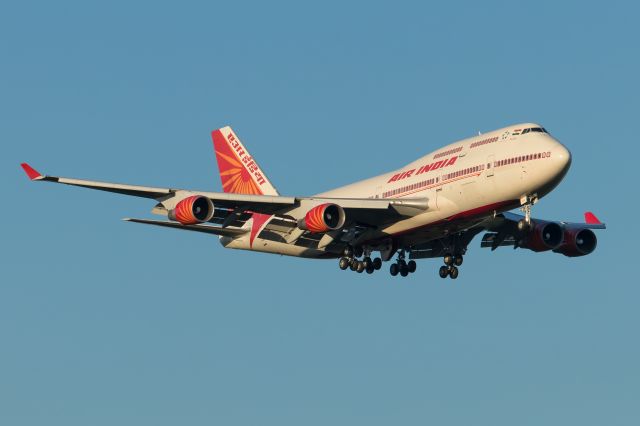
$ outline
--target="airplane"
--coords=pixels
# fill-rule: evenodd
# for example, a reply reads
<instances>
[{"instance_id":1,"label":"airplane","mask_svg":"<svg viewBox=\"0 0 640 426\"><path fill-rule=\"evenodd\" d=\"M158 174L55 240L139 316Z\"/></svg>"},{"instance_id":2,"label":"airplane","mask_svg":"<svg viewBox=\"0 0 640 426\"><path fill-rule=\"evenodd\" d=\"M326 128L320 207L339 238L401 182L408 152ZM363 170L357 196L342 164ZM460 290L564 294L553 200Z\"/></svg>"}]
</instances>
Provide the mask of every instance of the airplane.
<instances>
[{"instance_id":1,"label":"airplane","mask_svg":"<svg viewBox=\"0 0 640 426\"><path fill-rule=\"evenodd\" d=\"M167 221L125 217L125 221L217 235L222 247L317 259L338 259L339 269L371 274L381 269L382 263L396 258L388 268L392 276L406 276L416 271L416 259L442 258L444 264L438 270L439 277L456 279L469 245L475 236L484 232L480 246L493 250L505 246L538 252L551 251L569 257L586 256L596 250L597 238L593 230L607 227L592 213L586 211L584 224L531 218L532 206L556 187L568 172L572 159L570 151L538 123L522 123L457 141L434 151L396 170L312 196L282 196L231 128L227 126L213 131L212 138L223 192L213 192L120 184L43 175L26 163L20 165L32 181L46 181L152 199L157 202L151 213L167 217ZM519 207L524 215L510 212Z\"/></svg>"}]
</instances>

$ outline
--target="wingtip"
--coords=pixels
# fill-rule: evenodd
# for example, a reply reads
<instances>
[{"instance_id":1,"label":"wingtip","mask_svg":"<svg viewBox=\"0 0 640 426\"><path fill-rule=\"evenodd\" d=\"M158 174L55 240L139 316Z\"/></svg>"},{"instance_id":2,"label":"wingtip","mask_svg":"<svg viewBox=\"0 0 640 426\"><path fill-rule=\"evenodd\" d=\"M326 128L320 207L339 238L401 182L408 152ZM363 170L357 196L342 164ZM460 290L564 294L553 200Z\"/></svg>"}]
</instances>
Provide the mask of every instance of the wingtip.
<instances>
[{"instance_id":1,"label":"wingtip","mask_svg":"<svg viewBox=\"0 0 640 426\"><path fill-rule=\"evenodd\" d=\"M43 178L43 175L36 170L27 163L21 163L21 166L25 173L26 173L30 180L37 180Z\"/></svg>"},{"instance_id":2,"label":"wingtip","mask_svg":"<svg viewBox=\"0 0 640 426\"><path fill-rule=\"evenodd\" d=\"M590 212L586 212L584 213L585 221L588 224L602 224L602 222L596 217L594 213Z\"/></svg>"}]
</instances>

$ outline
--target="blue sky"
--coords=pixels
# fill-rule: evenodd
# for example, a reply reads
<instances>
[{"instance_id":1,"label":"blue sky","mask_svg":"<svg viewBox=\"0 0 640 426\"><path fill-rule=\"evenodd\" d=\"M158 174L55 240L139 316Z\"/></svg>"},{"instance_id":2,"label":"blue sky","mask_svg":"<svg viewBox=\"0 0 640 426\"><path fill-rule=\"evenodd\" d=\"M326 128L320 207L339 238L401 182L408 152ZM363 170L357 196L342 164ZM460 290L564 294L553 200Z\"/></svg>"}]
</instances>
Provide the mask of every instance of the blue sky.
<instances>
[{"instance_id":1,"label":"blue sky","mask_svg":"<svg viewBox=\"0 0 640 426\"><path fill-rule=\"evenodd\" d=\"M637 121L639 106L638 6L632 2L453 2L431 5L419 3L77 2L4 4L0 19L0 160L5 203L0 244L0 423L14 425L211 424L242 425L411 424L468 425L636 425L640 420L637 259ZM521 121L540 122L573 151L573 166L562 184L534 208L534 216L577 221L590 209L608 224L594 255L576 259L517 250L482 251L474 241L456 282L438 279L439 260L419 262L417 273L404 280L380 273L371 276L340 272L334 261L314 261L224 250L214 238L120 222L123 217L147 217L154 203L111 194L28 182L17 164L26 160L46 173L119 182L211 190L221 189L208 132L229 123L283 194L309 195L400 166L437 147L471 135Z\"/></svg>"}]
</instances>

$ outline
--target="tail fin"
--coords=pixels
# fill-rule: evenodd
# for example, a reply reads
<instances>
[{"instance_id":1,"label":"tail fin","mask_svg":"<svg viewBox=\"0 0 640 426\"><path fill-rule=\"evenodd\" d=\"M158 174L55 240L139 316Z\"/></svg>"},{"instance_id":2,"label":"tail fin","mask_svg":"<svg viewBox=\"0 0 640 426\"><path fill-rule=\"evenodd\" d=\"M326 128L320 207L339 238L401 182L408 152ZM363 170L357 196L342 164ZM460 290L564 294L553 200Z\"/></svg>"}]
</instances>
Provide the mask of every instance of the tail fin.
<instances>
[{"instance_id":1,"label":"tail fin","mask_svg":"<svg viewBox=\"0 0 640 426\"><path fill-rule=\"evenodd\" d=\"M212 132L212 137L220 175L224 192L231 193L259 195L280 195L253 158L242 144L231 128L227 126Z\"/></svg>"}]
</instances>

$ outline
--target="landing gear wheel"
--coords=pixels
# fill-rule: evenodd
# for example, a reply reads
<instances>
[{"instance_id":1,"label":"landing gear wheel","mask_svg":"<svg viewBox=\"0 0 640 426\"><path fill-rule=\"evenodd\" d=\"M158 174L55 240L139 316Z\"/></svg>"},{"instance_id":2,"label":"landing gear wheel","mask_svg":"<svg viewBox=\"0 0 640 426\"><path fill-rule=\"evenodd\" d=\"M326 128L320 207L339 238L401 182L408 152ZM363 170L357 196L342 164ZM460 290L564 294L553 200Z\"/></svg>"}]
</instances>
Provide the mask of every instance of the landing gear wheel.
<instances>
[{"instance_id":1,"label":"landing gear wheel","mask_svg":"<svg viewBox=\"0 0 640 426\"><path fill-rule=\"evenodd\" d=\"M453 266L451 268L450 266L449 274L451 279L457 279L459 272L457 267Z\"/></svg>"},{"instance_id":2,"label":"landing gear wheel","mask_svg":"<svg viewBox=\"0 0 640 426\"><path fill-rule=\"evenodd\" d=\"M357 260L353 259L352 259L349 264L351 271L356 271L359 262Z\"/></svg>"},{"instance_id":3,"label":"landing gear wheel","mask_svg":"<svg viewBox=\"0 0 640 426\"><path fill-rule=\"evenodd\" d=\"M409 272L409 269L407 265L405 264L400 266L400 274L403 278L404 277L408 276Z\"/></svg>"},{"instance_id":4,"label":"landing gear wheel","mask_svg":"<svg viewBox=\"0 0 640 426\"><path fill-rule=\"evenodd\" d=\"M352 247L348 246L343 250L344 257L351 258L353 255L353 251Z\"/></svg>"},{"instance_id":5,"label":"landing gear wheel","mask_svg":"<svg viewBox=\"0 0 640 426\"><path fill-rule=\"evenodd\" d=\"M373 266L375 270L377 270L381 269L382 263L382 262L381 258L375 258L373 261Z\"/></svg>"},{"instance_id":6,"label":"landing gear wheel","mask_svg":"<svg viewBox=\"0 0 640 426\"><path fill-rule=\"evenodd\" d=\"M375 270L373 266L372 265L365 267L365 271L368 273L366 274L372 274Z\"/></svg>"},{"instance_id":7,"label":"landing gear wheel","mask_svg":"<svg viewBox=\"0 0 640 426\"><path fill-rule=\"evenodd\" d=\"M399 267L402 269L402 268L406 268L407 266L407 264L404 259L399 259L398 262Z\"/></svg>"},{"instance_id":8,"label":"landing gear wheel","mask_svg":"<svg viewBox=\"0 0 640 426\"><path fill-rule=\"evenodd\" d=\"M365 270L365 266L363 262L357 262L356 272L361 273Z\"/></svg>"},{"instance_id":9,"label":"landing gear wheel","mask_svg":"<svg viewBox=\"0 0 640 426\"><path fill-rule=\"evenodd\" d=\"M457 266L461 266L463 263L463 259L462 255L456 255L454 258L454 265Z\"/></svg>"},{"instance_id":10,"label":"landing gear wheel","mask_svg":"<svg viewBox=\"0 0 640 426\"><path fill-rule=\"evenodd\" d=\"M409 273L414 273L416 270L417 265L415 261L414 260L410 260L407 264L407 266Z\"/></svg>"},{"instance_id":11,"label":"landing gear wheel","mask_svg":"<svg viewBox=\"0 0 640 426\"><path fill-rule=\"evenodd\" d=\"M390 267L390 274L393 276L397 276L399 272L400 269L398 264L396 263L392 263Z\"/></svg>"},{"instance_id":12,"label":"landing gear wheel","mask_svg":"<svg viewBox=\"0 0 640 426\"><path fill-rule=\"evenodd\" d=\"M365 266L365 269L369 269L367 268L372 267L372 261L370 257L364 257L363 261Z\"/></svg>"},{"instance_id":13,"label":"landing gear wheel","mask_svg":"<svg viewBox=\"0 0 640 426\"><path fill-rule=\"evenodd\" d=\"M353 253L356 258L358 258L362 256L363 255L363 251L362 247L356 247L353 249Z\"/></svg>"},{"instance_id":14,"label":"landing gear wheel","mask_svg":"<svg viewBox=\"0 0 640 426\"><path fill-rule=\"evenodd\" d=\"M453 265L454 261L454 259L453 255L449 254L446 254L444 257L444 261L445 265L449 266Z\"/></svg>"},{"instance_id":15,"label":"landing gear wheel","mask_svg":"<svg viewBox=\"0 0 640 426\"><path fill-rule=\"evenodd\" d=\"M447 277L449 273L449 269L448 267L443 265L439 269L439 276L444 279L445 278Z\"/></svg>"},{"instance_id":16,"label":"landing gear wheel","mask_svg":"<svg viewBox=\"0 0 640 426\"><path fill-rule=\"evenodd\" d=\"M339 261L339 267L341 270L345 270L349 267L350 259L346 257L342 257Z\"/></svg>"}]
</instances>

